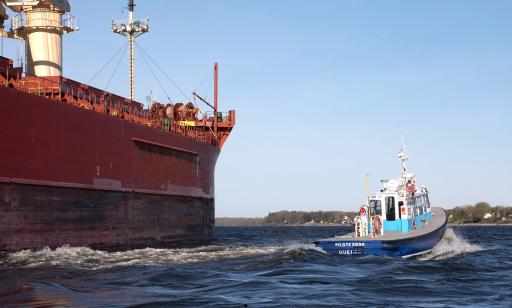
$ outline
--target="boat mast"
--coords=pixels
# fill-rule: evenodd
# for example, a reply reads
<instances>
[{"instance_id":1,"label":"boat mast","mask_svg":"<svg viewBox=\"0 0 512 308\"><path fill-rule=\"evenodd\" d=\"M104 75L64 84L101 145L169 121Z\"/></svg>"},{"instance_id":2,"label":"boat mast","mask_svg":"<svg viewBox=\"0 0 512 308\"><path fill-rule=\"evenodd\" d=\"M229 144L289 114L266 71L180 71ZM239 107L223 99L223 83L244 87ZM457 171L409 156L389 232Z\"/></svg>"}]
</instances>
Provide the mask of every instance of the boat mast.
<instances>
[{"instance_id":1,"label":"boat mast","mask_svg":"<svg viewBox=\"0 0 512 308\"><path fill-rule=\"evenodd\" d=\"M121 35L129 39L130 58L129 60L130 70L129 74L130 84L130 100L133 101L135 96L135 78L134 55L134 48L135 38L149 31L149 19L142 20L134 19L134 9L135 5L134 0L129 0L128 6L129 12L128 21L124 22L113 20L112 25L113 32Z\"/></svg>"},{"instance_id":2,"label":"boat mast","mask_svg":"<svg viewBox=\"0 0 512 308\"><path fill-rule=\"evenodd\" d=\"M414 196L415 184L414 174L408 174L407 171L407 167L405 163L408 159L408 157L405 143L403 135L402 138L402 144L403 146L398 155L398 157L401 161L401 163L403 171L403 187L405 191L406 198L411 198Z\"/></svg>"},{"instance_id":3,"label":"boat mast","mask_svg":"<svg viewBox=\"0 0 512 308\"><path fill-rule=\"evenodd\" d=\"M403 135L401 135L402 144L402 148L399 153L398 156L399 160L400 159L403 171L404 184L407 180L407 168L404 162L408 160L406 147L405 142Z\"/></svg>"}]
</instances>

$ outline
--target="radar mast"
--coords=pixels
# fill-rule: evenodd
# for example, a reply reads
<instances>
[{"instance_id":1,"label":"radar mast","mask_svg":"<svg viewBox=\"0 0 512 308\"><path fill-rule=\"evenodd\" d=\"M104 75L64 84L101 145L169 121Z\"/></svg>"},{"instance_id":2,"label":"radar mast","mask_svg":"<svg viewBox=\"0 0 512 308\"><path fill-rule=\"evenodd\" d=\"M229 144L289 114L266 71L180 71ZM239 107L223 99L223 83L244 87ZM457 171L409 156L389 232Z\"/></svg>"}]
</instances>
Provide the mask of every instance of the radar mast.
<instances>
[{"instance_id":1,"label":"radar mast","mask_svg":"<svg viewBox=\"0 0 512 308\"><path fill-rule=\"evenodd\" d=\"M134 85L135 74L134 69L134 48L135 38L149 31L149 19L135 19L134 15L134 11L135 5L134 0L129 0L128 6L129 10L129 15L127 21L122 21L112 20L112 28L113 32L121 35L129 39L130 59L129 58L130 71L129 76L130 82L130 100L134 101L135 92Z\"/></svg>"}]
</instances>

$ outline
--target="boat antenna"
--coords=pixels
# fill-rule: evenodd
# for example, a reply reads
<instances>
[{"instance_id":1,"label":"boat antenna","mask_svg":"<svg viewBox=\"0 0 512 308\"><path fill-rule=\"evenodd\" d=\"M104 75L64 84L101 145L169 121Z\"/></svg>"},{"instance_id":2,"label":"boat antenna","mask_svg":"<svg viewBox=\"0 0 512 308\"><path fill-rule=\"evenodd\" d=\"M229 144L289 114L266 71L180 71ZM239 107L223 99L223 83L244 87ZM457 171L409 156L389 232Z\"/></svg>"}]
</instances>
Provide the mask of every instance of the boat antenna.
<instances>
[{"instance_id":1,"label":"boat antenna","mask_svg":"<svg viewBox=\"0 0 512 308\"><path fill-rule=\"evenodd\" d=\"M407 168L405 163L408 159L405 141L405 140L402 134L401 136L402 142L402 147L398 155L398 157L400 160L402 165L403 173L404 180L406 180Z\"/></svg>"},{"instance_id":2,"label":"boat antenna","mask_svg":"<svg viewBox=\"0 0 512 308\"><path fill-rule=\"evenodd\" d=\"M135 91L134 86L135 88L134 55L134 48L135 38L149 31L149 19L135 19L134 15L134 11L135 5L134 0L129 0L128 6L129 10L128 21L122 21L112 20L112 28L113 32L121 35L129 39L130 59L130 72L129 76L130 80L130 100L134 102Z\"/></svg>"},{"instance_id":3,"label":"boat antenna","mask_svg":"<svg viewBox=\"0 0 512 308\"><path fill-rule=\"evenodd\" d=\"M402 135L401 134L401 138L403 149L407 160L408 157L406 145L404 136Z\"/></svg>"}]
</instances>

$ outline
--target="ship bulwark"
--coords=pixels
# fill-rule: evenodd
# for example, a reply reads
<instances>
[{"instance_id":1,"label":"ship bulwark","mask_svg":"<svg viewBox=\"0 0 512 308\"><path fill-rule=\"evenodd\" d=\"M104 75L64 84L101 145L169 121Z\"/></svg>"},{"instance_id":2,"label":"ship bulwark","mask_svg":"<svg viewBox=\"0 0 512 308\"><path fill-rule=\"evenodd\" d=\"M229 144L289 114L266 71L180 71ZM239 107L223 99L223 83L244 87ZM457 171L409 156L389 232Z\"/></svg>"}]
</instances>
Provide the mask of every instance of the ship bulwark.
<instances>
[{"instance_id":1,"label":"ship bulwark","mask_svg":"<svg viewBox=\"0 0 512 308\"><path fill-rule=\"evenodd\" d=\"M99 247L125 247L176 244L180 245L208 240L213 236L214 206L214 170L219 151L216 147L167 132L31 94L0 86L0 250L16 250L26 248L55 247L63 245L85 245Z\"/></svg>"}]
</instances>

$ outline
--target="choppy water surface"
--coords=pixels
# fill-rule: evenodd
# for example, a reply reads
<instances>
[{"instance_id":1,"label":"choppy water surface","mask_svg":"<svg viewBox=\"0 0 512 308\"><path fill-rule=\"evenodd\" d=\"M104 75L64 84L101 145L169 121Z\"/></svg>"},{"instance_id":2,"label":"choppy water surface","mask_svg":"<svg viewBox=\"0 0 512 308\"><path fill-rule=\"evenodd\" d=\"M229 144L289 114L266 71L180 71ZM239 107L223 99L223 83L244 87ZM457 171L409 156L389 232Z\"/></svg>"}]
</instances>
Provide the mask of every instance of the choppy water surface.
<instances>
[{"instance_id":1,"label":"choppy water surface","mask_svg":"<svg viewBox=\"0 0 512 308\"><path fill-rule=\"evenodd\" d=\"M55 250L24 251L3 256L0 261L0 306L18 305L33 306L150 306L255 306L376 305L441 307L446 306L512 306L512 227L453 227L448 229L444 238L430 254L414 259L371 256L355 258L326 255L311 244L316 239L349 232L351 228L329 227L252 227L248 228L217 228L217 241L210 246L187 249L147 249L110 253L83 248L62 247Z\"/></svg>"}]
</instances>

